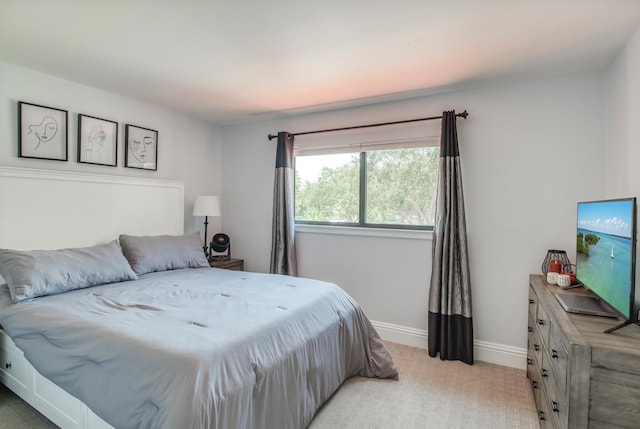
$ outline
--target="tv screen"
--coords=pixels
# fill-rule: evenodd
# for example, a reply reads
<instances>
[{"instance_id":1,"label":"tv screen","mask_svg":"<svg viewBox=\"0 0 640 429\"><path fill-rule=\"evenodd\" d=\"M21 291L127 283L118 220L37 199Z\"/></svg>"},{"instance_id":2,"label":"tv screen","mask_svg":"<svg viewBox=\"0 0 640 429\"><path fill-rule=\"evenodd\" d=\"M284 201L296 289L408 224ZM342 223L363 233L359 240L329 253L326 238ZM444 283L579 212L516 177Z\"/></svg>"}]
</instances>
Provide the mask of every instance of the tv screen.
<instances>
[{"instance_id":1,"label":"tv screen","mask_svg":"<svg viewBox=\"0 0 640 429\"><path fill-rule=\"evenodd\" d=\"M576 275L577 279L626 319L633 319L635 284L636 214L636 198L614 200L581 202L577 206L577 248Z\"/></svg>"}]
</instances>

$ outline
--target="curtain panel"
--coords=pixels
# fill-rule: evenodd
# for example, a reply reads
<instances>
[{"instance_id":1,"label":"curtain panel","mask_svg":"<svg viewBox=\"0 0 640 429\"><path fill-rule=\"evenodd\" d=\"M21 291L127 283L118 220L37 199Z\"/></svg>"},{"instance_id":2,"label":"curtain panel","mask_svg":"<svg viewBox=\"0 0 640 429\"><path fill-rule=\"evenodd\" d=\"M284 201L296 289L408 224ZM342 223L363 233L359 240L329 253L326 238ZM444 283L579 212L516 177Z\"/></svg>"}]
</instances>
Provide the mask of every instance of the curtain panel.
<instances>
[{"instance_id":1,"label":"curtain panel","mask_svg":"<svg viewBox=\"0 0 640 429\"><path fill-rule=\"evenodd\" d=\"M278 132L274 184L272 229L272 243L270 269L270 273L297 276L297 264L295 242L295 214L294 191L295 181L293 165L293 145L294 137L287 132Z\"/></svg>"},{"instance_id":2,"label":"curtain panel","mask_svg":"<svg viewBox=\"0 0 640 429\"><path fill-rule=\"evenodd\" d=\"M432 246L432 271L429 295L428 330L428 351L430 356L435 357L439 352L441 360L459 360L473 365L473 327L470 278L465 215L455 111L443 112L441 139L439 173L435 221Z\"/></svg>"}]
</instances>

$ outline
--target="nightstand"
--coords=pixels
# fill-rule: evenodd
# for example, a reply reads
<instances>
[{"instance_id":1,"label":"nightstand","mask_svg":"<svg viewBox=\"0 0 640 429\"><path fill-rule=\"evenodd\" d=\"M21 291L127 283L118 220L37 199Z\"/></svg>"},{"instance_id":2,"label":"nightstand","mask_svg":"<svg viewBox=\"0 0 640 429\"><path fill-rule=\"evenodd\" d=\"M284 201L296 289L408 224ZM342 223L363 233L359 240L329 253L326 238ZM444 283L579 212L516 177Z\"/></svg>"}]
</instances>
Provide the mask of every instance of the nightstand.
<instances>
[{"instance_id":1,"label":"nightstand","mask_svg":"<svg viewBox=\"0 0 640 429\"><path fill-rule=\"evenodd\" d=\"M244 271L244 259L227 259L225 260L213 260L209 261L211 267L231 270Z\"/></svg>"}]
</instances>

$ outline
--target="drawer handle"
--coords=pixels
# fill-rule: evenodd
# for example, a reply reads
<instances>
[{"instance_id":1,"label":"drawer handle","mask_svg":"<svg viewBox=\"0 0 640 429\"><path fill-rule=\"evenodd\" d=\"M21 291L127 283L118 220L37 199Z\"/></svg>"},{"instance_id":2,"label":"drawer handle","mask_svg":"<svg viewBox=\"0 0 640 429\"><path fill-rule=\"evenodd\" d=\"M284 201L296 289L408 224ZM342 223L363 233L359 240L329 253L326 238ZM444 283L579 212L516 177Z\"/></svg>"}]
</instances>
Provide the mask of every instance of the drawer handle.
<instances>
[{"instance_id":1,"label":"drawer handle","mask_svg":"<svg viewBox=\"0 0 640 429\"><path fill-rule=\"evenodd\" d=\"M555 401L551 400L551 407L553 412L555 413L559 413L560 411L558 407L558 403Z\"/></svg>"},{"instance_id":2,"label":"drawer handle","mask_svg":"<svg viewBox=\"0 0 640 429\"><path fill-rule=\"evenodd\" d=\"M533 327L529 326L528 327L528 332L531 333L534 331Z\"/></svg>"},{"instance_id":3,"label":"drawer handle","mask_svg":"<svg viewBox=\"0 0 640 429\"><path fill-rule=\"evenodd\" d=\"M538 382L536 381L532 381L532 385L533 389L537 389L538 387Z\"/></svg>"},{"instance_id":4,"label":"drawer handle","mask_svg":"<svg viewBox=\"0 0 640 429\"><path fill-rule=\"evenodd\" d=\"M10 362L6 362L8 363L5 363L5 367L6 369L10 369L12 366L12 364Z\"/></svg>"},{"instance_id":5,"label":"drawer handle","mask_svg":"<svg viewBox=\"0 0 640 429\"><path fill-rule=\"evenodd\" d=\"M541 373L542 377L544 377L544 378L548 377L548 374L546 369L542 368Z\"/></svg>"},{"instance_id":6,"label":"drawer handle","mask_svg":"<svg viewBox=\"0 0 640 429\"><path fill-rule=\"evenodd\" d=\"M540 351L540 346L538 344L534 344L534 350L536 351Z\"/></svg>"},{"instance_id":7,"label":"drawer handle","mask_svg":"<svg viewBox=\"0 0 640 429\"><path fill-rule=\"evenodd\" d=\"M551 357L557 359L559 359L559 356L557 350L553 349L551 351Z\"/></svg>"},{"instance_id":8,"label":"drawer handle","mask_svg":"<svg viewBox=\"0 0 640 429\"><path fill-rule=\"evenodd\" d=\"M545 416L543 411L539 410L538 412L539 420L541 421L545 421Z\"/></svg>"},{"instance_id":9,"label":"drawer handle","mask_svg":"<svg viewBox=\"0 0 640 429\"><path fill-rule=\"evenodd\" d=\"M542 319L538 319L538 324L542 326L545 325L545 321Z\"/></svg>"},{"instance_id":10,"label":"drawer handle","mask_svg":"<svg viewBox=\"0 0 640 429\"><path fill-rule=\"evenodd\" d=\"M528 358L527 359L527 364L529 365L533 365L533 363L532 359Z\"/></svg>"},{"instance_id":11,"label":"drawer handle","mask_svg":"<svg viewBox=\"0 0 640 429\"><path fill-rule=\"evenodd\" d=\"M533 299L529 299L529 304L535 304L535 301Z\"/></svg>"}]
</instances>

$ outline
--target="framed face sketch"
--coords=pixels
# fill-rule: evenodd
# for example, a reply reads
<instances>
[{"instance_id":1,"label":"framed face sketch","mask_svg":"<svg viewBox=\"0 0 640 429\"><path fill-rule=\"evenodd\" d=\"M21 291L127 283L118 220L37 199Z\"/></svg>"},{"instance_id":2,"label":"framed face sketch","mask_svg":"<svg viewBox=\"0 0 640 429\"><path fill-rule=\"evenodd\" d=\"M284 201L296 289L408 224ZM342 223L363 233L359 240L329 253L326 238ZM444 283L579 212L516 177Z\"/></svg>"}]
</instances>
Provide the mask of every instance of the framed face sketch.
<instances>
[{"instance_id":1,"label":"framed face sketch","mask_svg":"<svg viewBox=\"0 0 640 429\"><path fill-rule=\"evenodd\" d=\"M78 147L77 162L82 163L115 166L117 165L117 146L118 126L117 122L81 114L78 114Z\"/></svg>"},{"instance_id":2,"label":"framed face sketch","mask_svg":"<svg viewBox=\"0 0 640 429\"><path fill-rule=\"evenodd\" d=\"M157 131L128 124L126 124L125 133L125 167L152 170L157 171L157 157L158 135Z\"/></svg>"},{"instance_id":3,"label":"framed face sketch","mask_svg":"<svg viewBox=\"0 0 640 429\"><path fill-rule=\"evenodd\" d=\"M18 138L19 150L18 157L68 161L67 111L19 101L18 106L19 133Z\"/></svg>"}]
</instances>

